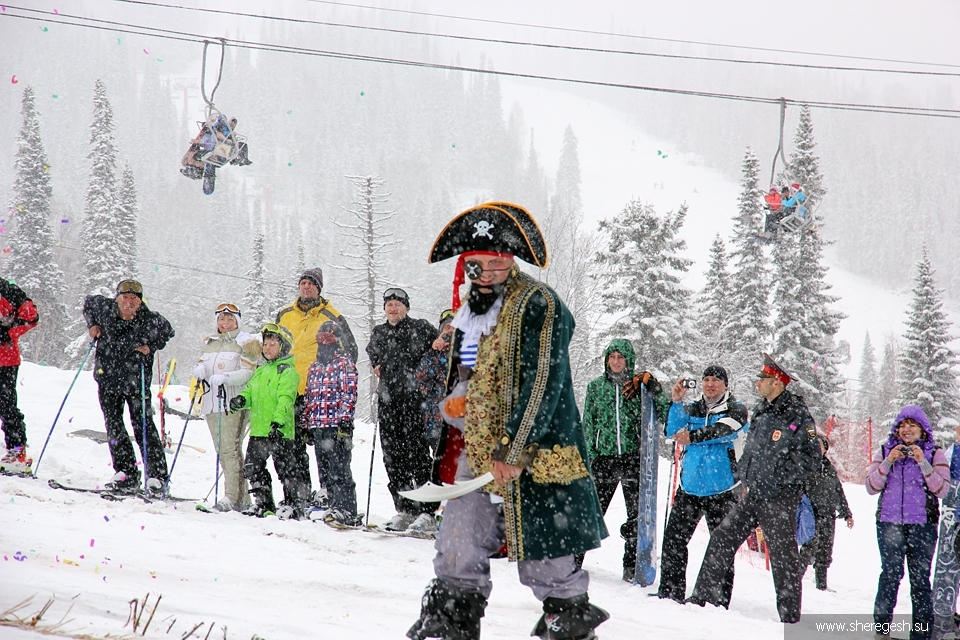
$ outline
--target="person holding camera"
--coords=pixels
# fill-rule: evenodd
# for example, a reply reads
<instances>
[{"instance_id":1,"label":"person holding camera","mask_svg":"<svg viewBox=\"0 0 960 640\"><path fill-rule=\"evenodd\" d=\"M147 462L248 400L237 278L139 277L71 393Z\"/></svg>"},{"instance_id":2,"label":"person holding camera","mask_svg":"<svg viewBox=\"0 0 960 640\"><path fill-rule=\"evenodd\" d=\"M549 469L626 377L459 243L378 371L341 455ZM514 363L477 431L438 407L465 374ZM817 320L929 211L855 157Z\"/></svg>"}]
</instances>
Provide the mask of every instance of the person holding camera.
<instances>
[{"instance_id":1,"label":"person holding camera","mask_svg":"<svg viewBox=\"0 0 960 640\"><path fill-rule=\"evenodd\" d=\"M661 555L661 578L657 594L661 598L669 598L682 603L686 597L686 572L688 556L687 546L701 518L705 516L709 531L713 532L738 500L739 482L736 477L738 453L742 450L748 427L747 408L734 398L727 388L728 376L723 366L711 365L704 370L702 377L702 394L694 402L683 404L686 391L696 387L695 379L678 378L671 391L672 401L664 434L683 448L680 460L680 485L677 489L664 534ZM722 586L717 604L728 608L733 586L734 568L732 563L722 578Z\"/></svg>"},{"instance_id":2,"label":"person holding camera","mask_svg":"<svg viewBox=\"0 0 960 640\"><path fill-rule=\"evenodd\" d=\"M605 374L589 383L585 398L583 420L588 452L602 512L606 513L618 485L622 487L627 513L627 520L619 529L624 540L623 577L624 581L632 581L635 573L638 526L640 462L639 447L641 404L640 394L623 389L637 378L654 396L658 416L664 416L667 408L666 395L656 378L646 371L634 377L635 357L631 341L620 338L611 341L604 353ZM575 560L582 566L583 556L578 555Z\"/></svg>"},{"instance_id":3,"label":"person holding camera","mask_svg":"<svg viewBox=\"0 0 960 640\"><path fill-rule=\"evenodd\" d=\"M906 561L909 574L913 623L926 623L926 633L910 633L911 640L930 637L934 616L930 576L939 520L939 500L946 496L950 487L950 465L943 451L935 445L932 429L924 410L918 406L909 405L901 409L894 421L887 439L875 453L868 468L865 483L868 495L880 494L877 515L877 536L881 562L881 570L875 602L874 619L878 625L890 625Z\"/></svg>"},{"instance_id":4,"label":"person holding camera","mask_svg":"<svg viewBox=\"0 0 960 640\"><path fill-rule=\"evenodd\" d=\"M785 388L794 379L767 354L763 354L763 364L756 383L757 392L761 399L754 408L742 456L738 463L737 477L745 487L744 494L711 535L694 590L687 602L702 606L707 603L724 607L724 579L738 549L756 527L761 526L769 551L770 566L775 587L778 613L783 624L798 623L801 612L801 579L796 538L796 515L804 485L818 468L820 455L814 421L802 397Z\"/></svg>"}]
</instances>

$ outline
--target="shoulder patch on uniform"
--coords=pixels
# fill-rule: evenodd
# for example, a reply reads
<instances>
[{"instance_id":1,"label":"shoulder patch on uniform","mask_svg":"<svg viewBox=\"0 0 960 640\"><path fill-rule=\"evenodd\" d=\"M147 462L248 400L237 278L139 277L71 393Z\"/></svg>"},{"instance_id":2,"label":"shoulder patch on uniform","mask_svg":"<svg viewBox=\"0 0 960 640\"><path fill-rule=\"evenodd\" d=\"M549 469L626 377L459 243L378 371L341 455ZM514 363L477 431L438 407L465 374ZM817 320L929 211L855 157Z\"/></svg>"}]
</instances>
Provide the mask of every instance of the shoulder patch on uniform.
<instances>
[{"instance_id":1,"label":"shoulder patch on uniform","mask_svg":"<svg viewBox=\"0 0 960 640\"><path fill-rule=\"evenodd\" d=\"M809 438L813 439L817 437L815 426L811 424L806 427L806 431Z\"/></svg>"},{"instance_id":2,"label":"shoulder patch on uniform","mask_svg":"<svg viewBox=\"0 0 960 640\"><path fill-rule=\"evenodd\" d=\"M776 442L780 440L781 438L782 432L779 430L774 430L772 434L772 441Z\"/></svg>"}]
</instances>

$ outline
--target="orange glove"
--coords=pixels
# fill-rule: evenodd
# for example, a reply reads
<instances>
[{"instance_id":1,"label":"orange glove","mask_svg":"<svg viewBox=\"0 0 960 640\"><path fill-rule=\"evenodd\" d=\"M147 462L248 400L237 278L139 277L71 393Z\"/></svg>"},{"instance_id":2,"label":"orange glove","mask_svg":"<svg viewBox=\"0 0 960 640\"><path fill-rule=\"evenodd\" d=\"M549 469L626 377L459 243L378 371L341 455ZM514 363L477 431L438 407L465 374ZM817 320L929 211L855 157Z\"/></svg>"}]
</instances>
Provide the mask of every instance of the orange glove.
<instances>
[{"instance_id":1,"label":"orange glove","mask_svg":"<svg viewBox=\"0 0 960 640\"><path fill-rule=\"evenodd\" d=\"M641 385L645 387L652 394L656 395L662 392L662 387L654 375L647 371L645 371L624 382L622 389L622 394L625 400L629 400L639 393Z\"/></svg>"}]
</instances>

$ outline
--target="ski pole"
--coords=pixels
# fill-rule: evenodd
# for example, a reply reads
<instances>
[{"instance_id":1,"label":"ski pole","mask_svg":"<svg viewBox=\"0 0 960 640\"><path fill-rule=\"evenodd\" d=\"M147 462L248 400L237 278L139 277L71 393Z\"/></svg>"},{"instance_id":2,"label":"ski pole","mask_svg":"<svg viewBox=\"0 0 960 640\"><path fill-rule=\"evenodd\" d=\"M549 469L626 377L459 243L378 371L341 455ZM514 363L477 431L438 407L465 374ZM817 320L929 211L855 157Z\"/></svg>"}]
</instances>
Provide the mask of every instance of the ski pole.
<instances>
[{"instance_id":1,"label":"ski pole","mask_svg":"<svg viewBox=\"0 0 960 640\"><path fill-rule=\"evenodd\" d=\"M665 506L665 510L663 531L666 531L669 513L672 506L672 487L668 484L668 494ZM671 460L669 476L674 477L674 466L676 462L677 443L674 441L674 455L671 456Z\"/></svg>"},{"instance_id":2,"label":"ski pole","mask_svg":"<svg viewBox=\"0 0 960 640\"><path fill-rule=\"evenodd\" d=\"M148 490L149 473L148 468L147 418L146 411L146 402L147 396L146 389L145 366L141 361L140 367L141 381L142 441L142 456L144 475L144 493L146 494Z\"/></svg>"},{"instance_id":3,"label":"ski pole","mask_svg":"<svg viewBox=\"0 0 960 640\"><path fill-rule=\"evenodd\" d=\"M55 427L67 400L91 352L96 344L96 340L92 340L72 381L64 397L49 431L45 442L32 473L33 477L37 477L37 472L44 453L50 440Z\"/></svg>"},{"instance_id":4,"label":"ski pole","mask_svg":"<svg viewBox=\"0 0 960 640\"><path fill-rule=\"evenodd\" d=\"M216 457L215 476L214 499L214 505L217 505L218 493L218 486L220 474L220 461L221 439L221 421L224 407L225 393L224 387L222 384L218 386L217 395L218 399L217 430Z\"/></svg>"},{"instance_id":5,"label":"ski pole","mask_svg":"<svg viewBox=\"0 0 960 640\"><path fill-rule=\"evenodd\" d=\"M222 470L219 470L217 478L215 481L215 484L211 486L203 500L203 502L206 502L209 498L210 494L213 493L216 483L223 474Z\"/></svg>"},{"instance_id":6,"label":"ski pole","mask_svg":"<svg viewBox=\"0 0 960 640\"><path fill-rule=\"evenodd\" d=\"M365 526L369 527L370 508L372 491L372 480L374 464L378 425L379 425L379 418L378 415L375 421L372 442L370 470L368 480L368 489L365 518Z\"/></svg>"},{"instance_id":7,"label":"ski pole","mask_svg":"<svg viewBox=\"0 0 960 640\"><path fill-rule=\"evenodd\" d=\"M192 411L196 396L197 391L201 389L201 385L197 384L191 393L189 402L189 406L183 428L168 475L168 477L163 489L162 498L166 498L168 492L171 479L175 466L185 435L188 424L192 416Z\"/></svg>"}]
</instances>

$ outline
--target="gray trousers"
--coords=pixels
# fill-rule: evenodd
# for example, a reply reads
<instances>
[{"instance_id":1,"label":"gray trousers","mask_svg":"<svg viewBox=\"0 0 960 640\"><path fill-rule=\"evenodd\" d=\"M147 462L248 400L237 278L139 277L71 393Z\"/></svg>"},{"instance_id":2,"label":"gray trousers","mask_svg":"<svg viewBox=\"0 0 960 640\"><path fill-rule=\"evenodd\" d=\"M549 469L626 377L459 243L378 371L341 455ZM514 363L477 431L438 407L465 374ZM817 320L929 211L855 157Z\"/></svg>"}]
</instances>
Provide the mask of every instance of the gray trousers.
<instances>
[{"instance_id":1,"label":"gray trousers","mask_svg":"<svg viewBox=\"0 0 960 640\"><path fill-rule=\"evenodd\" d=\"M490 556L498 552L505 542L505 526L502 504L493 504L487 491L478 490L464 496L448 501L443 513L442 523L435 544L437 554L434 560L435 573L438 578L467 592L478 593L488 599L492 589L490 574ZM589 573L575 567L573 554L553 559L518 561L518 571L520 582L531 589L538 600L542 601L548 598L566 599L587 593L589 582ZM457 481L473 479L464 453L458 463Z\"/></svg>"}]
</instances>

